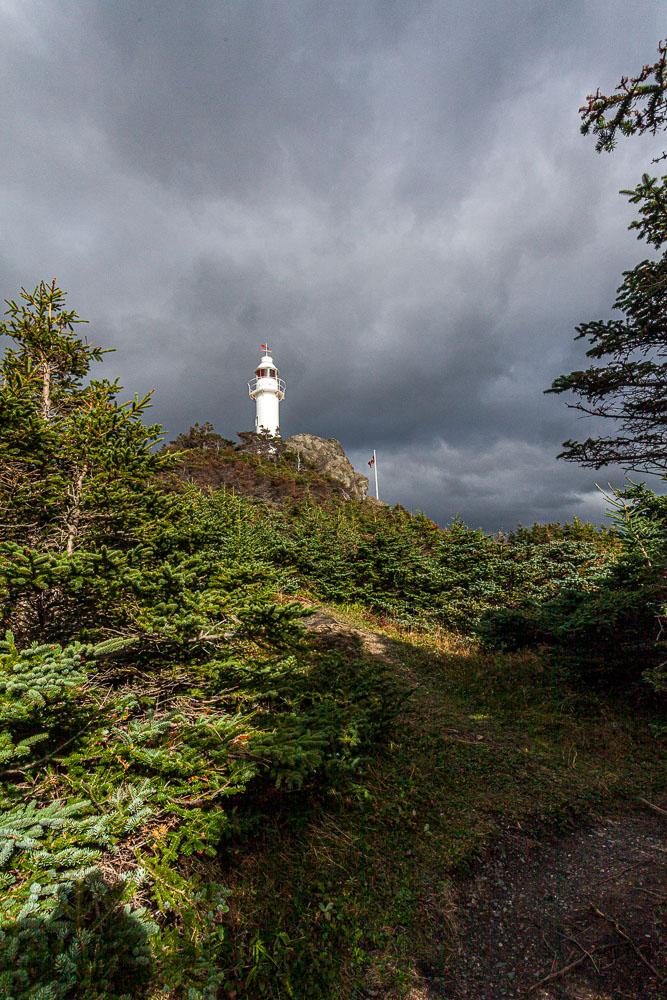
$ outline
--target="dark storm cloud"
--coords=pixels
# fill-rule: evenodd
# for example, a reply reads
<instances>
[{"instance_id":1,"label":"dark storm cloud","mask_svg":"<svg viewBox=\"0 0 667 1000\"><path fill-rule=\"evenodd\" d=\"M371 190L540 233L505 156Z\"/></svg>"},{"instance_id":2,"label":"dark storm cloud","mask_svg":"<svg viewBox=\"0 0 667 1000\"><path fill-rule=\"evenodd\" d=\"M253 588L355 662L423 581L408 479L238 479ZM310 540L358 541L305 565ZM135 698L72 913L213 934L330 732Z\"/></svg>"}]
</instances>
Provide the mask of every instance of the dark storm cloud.
<instances>
[{"instance_id":1,"label":"dark storm cloud","mask_svg":"<svg viewBox=\"0 0 667 1000\"><path fill-rule=\"evenodd\" d=\"M384 496L444 521L455 512L487 528L528 520L600 515L605 505L593 482L609 478L554 461L563 439L588 433L559 399L541 394L557 374L583 365L583 351L572 340L576 323L608 315L622 271L645 254L626 230L633 211L616 191L634 185L660 147L657 140L635 140L600 158L579 134L577 108L597 85L610 90L622 75L651 60L663 28L658 6L649 2L395 2L149 2L4 0L1 4L5 128L0 173L4 242L0 256L3 295L55 274L80 314L91 320L90 339L119 348L104 365L133 391L156 387L154 414L171 434L209 418L226 437L253 424L246 386L261 342L271 342L289 390L280 415L284 434L307 431L338 438L364 468L366 453L379 448Z\"/></svg>"}]
</instances>

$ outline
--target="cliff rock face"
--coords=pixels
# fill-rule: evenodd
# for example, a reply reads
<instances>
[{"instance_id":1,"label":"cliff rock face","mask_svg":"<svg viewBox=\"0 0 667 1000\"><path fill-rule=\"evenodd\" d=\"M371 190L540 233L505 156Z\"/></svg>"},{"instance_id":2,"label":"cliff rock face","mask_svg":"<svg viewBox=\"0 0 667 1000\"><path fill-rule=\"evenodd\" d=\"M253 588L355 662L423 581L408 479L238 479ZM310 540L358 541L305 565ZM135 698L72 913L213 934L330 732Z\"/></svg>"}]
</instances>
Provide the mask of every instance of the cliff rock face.
<instances>
[{"instance_id":1,"label":"cliff rock face","mask_svg":"<svg viewBox=\"0 0 667 1000\"><path fill-rule=\"evenodd\" d=\"M336 482L340 483L344 490L351 498L362 499L366 496L368 488L368 479L363 475L355 472L340 443L335 438L325 439L312 434L305 433L291 436L285 440L285 444L288 449L300 453L306 461L310 462L320 471Z\"/></svg>"}]
</instances>

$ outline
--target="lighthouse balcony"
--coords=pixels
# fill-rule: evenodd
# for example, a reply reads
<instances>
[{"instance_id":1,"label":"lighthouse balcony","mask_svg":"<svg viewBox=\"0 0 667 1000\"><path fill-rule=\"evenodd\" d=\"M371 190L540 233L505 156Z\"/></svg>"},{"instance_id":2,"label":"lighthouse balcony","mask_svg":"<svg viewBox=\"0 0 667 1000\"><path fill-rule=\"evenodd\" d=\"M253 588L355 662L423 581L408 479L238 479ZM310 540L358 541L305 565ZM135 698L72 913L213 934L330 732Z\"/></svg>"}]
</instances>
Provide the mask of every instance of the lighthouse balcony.
<instances>
[{"instance_id":1,"label":"lighthouse balcony","mask_svg":"<svg viewBox=\"0 0 667 1000\"><path fill-rule=\"evenodd\" d=\"M285 381L279 378L259 377L254 377L248 384L249 396L254 399L256 395L262 392L266 392L275 393L281 401L284 397L285 393Z\"/></svg>"}]
</instances>

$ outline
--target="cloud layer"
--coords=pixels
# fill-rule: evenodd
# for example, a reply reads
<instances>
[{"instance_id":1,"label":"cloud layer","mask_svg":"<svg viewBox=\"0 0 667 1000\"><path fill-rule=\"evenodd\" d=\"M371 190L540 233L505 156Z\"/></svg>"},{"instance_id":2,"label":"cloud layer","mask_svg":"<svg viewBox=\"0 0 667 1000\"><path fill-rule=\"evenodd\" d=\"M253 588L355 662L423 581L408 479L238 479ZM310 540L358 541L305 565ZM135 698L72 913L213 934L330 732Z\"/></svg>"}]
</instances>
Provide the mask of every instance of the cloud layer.
<instances>
[{"instance_id":1,"label":"cloud layer","mask_svg":"<svg viewBox=\"0 0 667 1000\"><path fill-rule=\"evenodd\" d=\"M591 140L580 137L577 109L592 89L611 89L621 76L652 60L663 26L657 4L644 2L430 2L279 0L173 3L85 0L0 0L5 129L0 167L4 244L0 251L2 295L15 298L20 287L55 275L77 311L91 322L90 339L118 348L104 366L134 392L156 387L154 413L172 436L195 421L211 420L225 437L252 426L253 412L245 384L256 364L258 344L269 340L288 388L280 417L284 434L306 431L339 438L360 467L377 447L385 497L445 522L455 512L487 529L581 515L598 519L604 507L593 481L623 480L617 469L596 475L555 461L562 440L587 433L560 399L541 394L556 375L583 364L583 351L572 340L576 323L608 315L622 271L646 254L627 230L633 212L616 191L634 185L661 147L658 140L631 140L610 156L595 156Z\"/></svg>"}]
</instances>

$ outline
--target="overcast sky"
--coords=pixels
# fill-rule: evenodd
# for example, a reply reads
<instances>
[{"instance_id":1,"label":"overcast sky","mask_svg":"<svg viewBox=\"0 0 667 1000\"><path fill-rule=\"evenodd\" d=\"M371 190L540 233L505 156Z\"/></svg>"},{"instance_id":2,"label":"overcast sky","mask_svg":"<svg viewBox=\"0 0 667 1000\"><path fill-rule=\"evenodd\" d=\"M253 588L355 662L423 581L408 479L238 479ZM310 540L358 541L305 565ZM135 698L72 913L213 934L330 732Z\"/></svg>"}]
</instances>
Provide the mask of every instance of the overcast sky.
<instances>
[{"instance_id":1,"label":"overcast sky","mask_svg":"<svg viewBox=\"0 0 667 1000\"><path fill-rule=\"evenodd\" d=\"M376 447L382 497L446 522L456 513L485 530L578 516L599 520L605 505L594 483L623 483L620 470L589 471L555 460L564 439L588 436L587 424L558 397L542 395L555 376L585 365L583 345L573 341L576 323L608 316L622 272L649 254L627 229L634 212L617 190L634 186L662 147L660 138L623 141L612 155L596 155L593 139L580 136L578 108L599 85L604 92L654 58L667 29L663 0L145 0L0 0L2 101L0 297L16 298L21 288L55 276L79 315L90 321L89 339L117 349L98 371L121 380L129 394L155 387L154 419L163 422L168 437L207 419L227 438L253 426L254 410L246 385L268 340L288 389L280 411L282 436L305 431L340 440L360 472Z\"/></svg>"}]
</instances>

